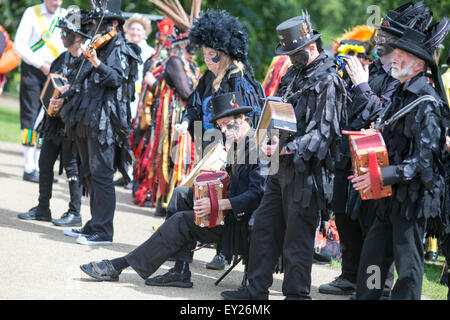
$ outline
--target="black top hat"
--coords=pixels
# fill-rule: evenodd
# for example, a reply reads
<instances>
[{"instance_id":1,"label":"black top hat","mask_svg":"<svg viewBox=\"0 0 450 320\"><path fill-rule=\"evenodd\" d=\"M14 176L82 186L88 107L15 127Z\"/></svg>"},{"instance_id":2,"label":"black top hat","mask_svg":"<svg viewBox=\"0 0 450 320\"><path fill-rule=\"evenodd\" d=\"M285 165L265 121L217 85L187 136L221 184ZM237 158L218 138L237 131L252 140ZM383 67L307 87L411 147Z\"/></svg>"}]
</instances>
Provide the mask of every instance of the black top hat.
<instances>
[{"instance_id":1,"label":"black top hat","mask_svg":"<svg viewBox=\"0 0 450 320\"><path fill-rule=\"evenodd\" d=\"M244 101L242 96L240 92L232 92L230 93L226 93L222 95L215 96L211 101L212 105L212 119L208 122L213 123L219 119L227 116L238 115L238 114L252 112L253 108L248 106L244 106Z\"/></svg>"},{"instance_id":2,"label":"black top hat","mask_svg":"<svg viewBox=\"0 0 450 320\"><path fill-rule=\"evenodd\" d=\"M419 31L424 32L426 28L430 25L433 17L432 12L424 5L423 0L417 3L409 2L401 6L394 10L389 10L387 15L383 19L382 24L378 27L382 30L397 37L401 37L403 33L407 28L411 28Z\"/></svg>"},{"instance_id":3,"label":"black top hat","mask_svg":"<svg viewBox=\"0 0 450 320\"><path fill-rule=\"evenodd\" d=\"M100 19L103 15L103 20L119 20L124 23L125 18L122 14L121 9L121 0L91 0L92 11L91 12L92 18Z\"/></svg>"},{"instance_id":4,"label":"black top hat","mask_svg":"<svg viewBox=\"0 0 450 320\"><path fill-rule=\"evenodd\" d=\"M427 36L424 33L408 28L404 31L403 35L397 42L389 43L391 47L400 49L410 53L425 61L429 61L429 53L425 50L424 46L424 42Z\"/></svg>"},{"instance_id":5,"label":"black top hat","mask_svg":"<svg viewBox=\"0 0 450 320\"><path fill-rule=\"evenodd\" d=\"M89 11L85 10L78 11L68 12L66 16L60 19L57 25L57 27L61 28L80 35L83 37L90 39L93 38L87 33L89 32L87 22Z\"/></svg>"},{"instance_id":6,"label":"black top hat","mask_svg":"<svg viewBox=\"0 0 450 320\"><path fill-rule=\"evenodd\" d=\"M276 29L280 42L275 51L276 55L289 55L294 53L298 51L308 45L314 42L320 38L321 34L313 30L309 19L309 15L307 12L303 12L303 15L291 18L278 25Z\"/></svg>"}]
</instances>

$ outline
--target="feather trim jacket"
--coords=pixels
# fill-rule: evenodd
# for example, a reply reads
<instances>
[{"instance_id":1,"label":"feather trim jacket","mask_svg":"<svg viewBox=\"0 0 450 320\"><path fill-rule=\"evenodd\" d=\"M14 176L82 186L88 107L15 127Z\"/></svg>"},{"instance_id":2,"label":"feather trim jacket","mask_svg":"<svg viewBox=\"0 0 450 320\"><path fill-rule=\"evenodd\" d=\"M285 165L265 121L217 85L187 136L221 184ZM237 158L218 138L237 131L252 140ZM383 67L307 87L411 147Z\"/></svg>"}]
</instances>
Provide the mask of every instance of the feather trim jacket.
<instances>
[{"instance_id":1,"label":"feather trim jacket","mask_svg":"<svg viewBox=\"0 0 450 320\"><path fill-rule=\"evenodd\" d=\"M421 103L404 117L385 127L382 132L389 155L390 166L381 169L385 185L392 185L393 189L392 197L380 199L377 214L384 216L394 211L400 212L401 216L407 219L413 217L431 219L438 218L441 214L445 188L443 163L444 159L445 128L449 126L450 121L448 108L445 107L435 89L430 85L422 72L399 87L393 97L392 104L388 107L382 120L385 120L403 107L420 97L426 95L431 95L436 98L436 102L425 101Z\"/></svg>"}]
</instances>

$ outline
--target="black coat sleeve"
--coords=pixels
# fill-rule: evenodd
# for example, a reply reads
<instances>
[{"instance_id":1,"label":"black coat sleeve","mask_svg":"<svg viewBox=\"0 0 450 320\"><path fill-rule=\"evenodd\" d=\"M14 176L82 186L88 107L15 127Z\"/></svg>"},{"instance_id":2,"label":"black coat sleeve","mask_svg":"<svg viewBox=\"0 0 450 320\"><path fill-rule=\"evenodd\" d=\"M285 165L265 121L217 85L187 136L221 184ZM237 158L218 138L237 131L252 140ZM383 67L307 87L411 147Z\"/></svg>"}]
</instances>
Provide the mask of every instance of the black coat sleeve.
<instances>
[{"instance_id":1,"label":"black coat sleeve","mask_svg":"<svg viewBox=\"0 0 450 320\"><path fill-rule=\"evenodd\" d=\"M228 198L231 204L234 217L249 215L253 213L259 205L263 195L264 191L265 178L261 174L261 167L258 165L251 165L249 170L248 177L248 186L247 190L242 193L235 196ZM236 183L240 182L234 179Z\"/></svg>"},{"instance_id":2,"label":"black coat sleeve","mask_svg":"<svg viewBox=\"0 0 450 320\"><path fill-rule=\"evenodd\" d=\"M391 98L399 85L399 81L389 76L387 80L386 86L379 96L377 95L368 83L363 83L355 87L355 94L353 98L353 102L348 110L349 118L349 130L359 130L365 128L369 128L371 123L375 121L386 106L391 102Z\"/></svg>"}]
</instances>

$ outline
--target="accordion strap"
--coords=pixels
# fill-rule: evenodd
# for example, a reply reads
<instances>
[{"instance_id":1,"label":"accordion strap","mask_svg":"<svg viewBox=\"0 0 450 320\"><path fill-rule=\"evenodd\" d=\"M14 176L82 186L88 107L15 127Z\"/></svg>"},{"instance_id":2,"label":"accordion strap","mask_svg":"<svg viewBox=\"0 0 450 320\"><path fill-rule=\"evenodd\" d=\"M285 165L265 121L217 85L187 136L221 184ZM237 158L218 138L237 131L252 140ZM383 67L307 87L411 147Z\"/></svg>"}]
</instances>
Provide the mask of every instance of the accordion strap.
<instances>
[{"instance_id":1,"label":"accordion strap","mask_svg":"<svg viewBox=\"0 0 450 320\"><path fill-rule=\"evenodd\" d=\"M424 95L413 101L401 109L386 121L382 122L382 120L390 108L388 106L384 111L382 116L378 119L376 125L375 123L375 128L376 130L381 129L395 121L403 117L411 111L419 104L422 102L427 101L432 101L437 102L437 101L433 96L429 95Z\"/></svg>"},{"instance_id":2,"label":"accordion strap","mask_svg":"<svg viewBox=\"0 0 450 320\"><path fill-rule=\"evenodd\" d=\"M218 213L218 201L214 183L208 183L209 195L211 207L210 222L210 226L211 228L216 226L216 224Z\"/></svg>"},{"instance_id":3,"label":"accordion strap","mask_svg":"<svg viewBox=\"0 0 450 320\"><path fill-rule=\"evenodd\" d=\"M371 184L371 188L373 196L373 199L380 199L381 197L381 182L378 163L376 153L373 149L369 149L368 152L369 168L369 172Z\"/></svg>"}]
</instances>

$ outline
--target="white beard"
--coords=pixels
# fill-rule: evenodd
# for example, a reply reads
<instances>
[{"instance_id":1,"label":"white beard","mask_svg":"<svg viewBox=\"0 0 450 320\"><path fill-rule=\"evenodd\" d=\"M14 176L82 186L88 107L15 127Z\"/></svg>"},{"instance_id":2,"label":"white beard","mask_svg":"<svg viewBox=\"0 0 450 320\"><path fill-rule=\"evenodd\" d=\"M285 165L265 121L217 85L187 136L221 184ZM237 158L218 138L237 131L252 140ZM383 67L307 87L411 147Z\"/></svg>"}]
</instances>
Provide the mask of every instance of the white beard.
<instances>
[{"instance_id":1,"label":"white beard","mask_svg":"<svg viewBox=\"0 0 450 320\"><path fill-rule=\"evenodd\" d=\"M400 70L396 70L393 68L391 69L392 77L396 79L405 78L409 77L410 76L414 73L413 68L412 69L414 62L415 64L416 60L412 60L407 66Z\"/></svg>"}]
</instances>

